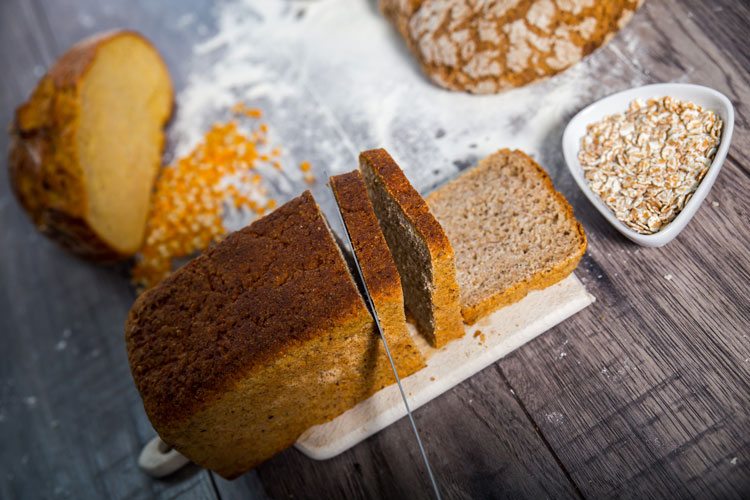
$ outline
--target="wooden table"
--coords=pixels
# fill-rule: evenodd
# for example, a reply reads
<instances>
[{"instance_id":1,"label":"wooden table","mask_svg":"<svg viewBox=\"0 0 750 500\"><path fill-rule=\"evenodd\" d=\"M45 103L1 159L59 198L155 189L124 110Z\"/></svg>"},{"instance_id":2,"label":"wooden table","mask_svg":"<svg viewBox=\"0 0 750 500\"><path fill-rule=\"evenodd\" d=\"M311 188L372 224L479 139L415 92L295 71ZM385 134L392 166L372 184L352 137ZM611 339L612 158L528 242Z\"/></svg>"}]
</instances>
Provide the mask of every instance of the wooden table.
<instances>
[{"instance_id":1,"label":"wooden table","mask_svg":"<svg viewBox=\"0 0 750 500\"><path fill-rule=\"evenodd\" d=\"M577 272L598 300L595 304L416 412L416 417L446 497L666 497L737 498L750 496L750 121L750 6L744 1L648 0L628 27L640 37L638 64L634 63L621 36L595 54L603 68L620 67L646 81L688 81L712 86L730 97L738 112L734 139L723 170L706 202L683 234L662 250L639 248L622 238L588 203L565 171L561 152L554 146L543 158L557 185L572 202L589 235L589 249ZM429 497L425 477L407 421L401 421L332 461L313 462L292 448L232 483L196 467L190 467L165 480L151 480L138 470L135 457L153 434L130 376L124 348L122 325L134 296L125 267L99 268L70 256L36 232L11 195L4 167L0 176L0 465L0 498L64 497L69 498L226 498L299 497L324 498ZM184 58L189 57L193 35L187 30L162 29L162 19L188 12L210 16L209 0L158 3L142 0L108 4L92 0L5 0L0 7L0 65L3 75L0 122L6 123L47 66L72 43L96 30L121 26L134 27L153 39L167 59L178 88L185 82ZM1 134L0 151L7 151L7 135ZM614 77L603 71L602 82Z\"/></svg>"}]
</instances>

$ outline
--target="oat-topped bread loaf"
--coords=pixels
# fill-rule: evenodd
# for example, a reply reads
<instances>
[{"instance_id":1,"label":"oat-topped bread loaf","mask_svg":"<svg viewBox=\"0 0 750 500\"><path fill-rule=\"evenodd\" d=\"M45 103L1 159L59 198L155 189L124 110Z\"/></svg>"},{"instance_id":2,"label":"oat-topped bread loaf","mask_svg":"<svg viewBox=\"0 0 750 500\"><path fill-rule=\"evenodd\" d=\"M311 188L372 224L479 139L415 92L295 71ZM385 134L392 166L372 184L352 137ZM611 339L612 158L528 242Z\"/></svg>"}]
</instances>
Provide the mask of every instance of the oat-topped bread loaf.
<instances>
[{"instance_id":1,"label":"oat-topped bread loaf","mask_svg":"<svg viewBox=\"0 0 750 500\"><path fill-rule=\"evenodd\" d=\"M153 46L139 34L127 31L116 31L95 36L77 44L61 57L41 80L27 102L18 108L12 128L9 168L11 184L21 204L41 231L78 255L95 260L115 260L133 255L141 247L153 184L160 166L164 137L163 128L171 113L173 98L171 81L166 66Z\"/></svg>"},{"instance_id":2,"label":"oat-topped bread loaf","mask_svg":"<svg viewBox=\"0 0 750 500\"><path fill-rule=\"evenodd\" d=\"M131 311L125 329L130 366L148 416L161 438L193 461L230 479L240 474L292 444L309 427L330 420L394 380L389 364L380 358L381 343L371 317L322 214L309 191L242 230L232 234L138 298ZM414 362L400 363L401 351L392 353L406 374Z\"/></svg>"},{"instance_id":3,"label":"oat-topped bread loaf","mask_svg":"<svg viewBox=\"0 0 750 500\"><path fill-rule=\"evenodd\" d=\"M433 212L443 226L455 249L463 315L466 322L471 323L500 307L519 300L532 290L544 288L563 279L575 269L586 248L586 239L582 226L574 217L572 208L561 194L556 191L548 175L535 161L522 152L503 149L480 161L478 165L429 195L427 200Z\"/></svg>"},{"instance_id":4,"label":"oat-topped bread loaf","mask_svg":"<svg viewBox=\"0 0 750 500\"><path fill-rule=\"evenodd\" d=\"M610 39L630 18L643 0L380 0L381 9L394 24L416 56L425 73L437 84L445 88L484 94L498 92L508 88L521 86L543 77L554 75L577 62Z\"/></svg>"},{"instance_id":5,"label":"oat-topped bread loaf","mask_svg":"<svg viewBox=\"0 0 750 500\"><path fill-rule=\"evenodd\" d=\"M425 201L409 182L401 169L383 148L360 153L360 167L366 182L367 190L400 274L406 307L414 318L420 331L434 347L441 347L451 340L461 337L464 333L460 310L459 291L456 276L454 253L451 243Z\"/></svg>"},{"instance_id":6,"label":"oat-topped bread loaf","mask_svg":"<svg viewBox=\"0 0 750 500\"><path fill-rule=\"evenodd\" d=\"M371 202L368 197L364 181L359 170L331 177L330 184L334 194L355 253L368 291L372 299L379 321L397 365L399 376L403 378L425 366L424 360L407 331L405 318L402 285L398 271L380 227ZM378 361L388 363L383 346L381 346L382 354Z\"/></svg>"}]
</instances>

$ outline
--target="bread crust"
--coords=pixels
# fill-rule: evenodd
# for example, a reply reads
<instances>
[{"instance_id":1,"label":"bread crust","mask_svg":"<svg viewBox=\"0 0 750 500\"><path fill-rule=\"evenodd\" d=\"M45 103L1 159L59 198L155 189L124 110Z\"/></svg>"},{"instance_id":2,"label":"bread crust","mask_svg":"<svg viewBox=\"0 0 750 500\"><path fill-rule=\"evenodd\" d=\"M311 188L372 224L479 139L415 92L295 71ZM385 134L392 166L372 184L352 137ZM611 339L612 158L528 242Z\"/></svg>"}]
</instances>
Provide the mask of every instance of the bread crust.
<instances>
[{"instance_id":1,"label":"bread crust","mask_svg":"<svg viewBox=\"0 0 750 500\"><path fill-rule=\"evenodd\" d=\"M220 243L193 260L138 298L130 311L125 328L128 357L135 382L142 396L147 413L157 429L185 419L219 398L244 374L325 330L329 325L346 323L357 317L370 316L311 193L307 191L267 216L228 236ZM188 352L188 359L176 359Z\"/></svg>"},{"instance_id":2,"label":"bread crust","mask_svg":"<svg viewBox=\"0 0 750 500\"><path fill-rule=\"evenodd\" d=\"M453 248L442 227L433 215L424 199L413 187L397 164L384 148L365 151L361 153L360 157L366 160L384 181L385 186L393 197L397 199L402 210L413 223L415 228L427 244L434 258L444 255L453 257Z\"/></svg>"},{"instance_id":3,"label":"bread crust","mask_svg":"<svg viewBox=\"0 0 750 500\"><path fill-rule=\"evenodd\" d=\"M497 92L551 76L569 67L604 44L630 19L643 0L511 0L480 2L465 0L380 0L380 7L385 16L390 19L416 57L424 72L438 85L448 89L481 94Z\"/></svg>"},{"instance_id":4,"label":"bread crust","mask_svg":"<svg viewBox=\"0 0 750 500\"><path fill-rule=\"evenodd\" d=\"M420 322L412 308L411 312L416 319L421 332L434 347L440 348L452 340L462 337L465 331L461 320L459 290L456 275L454 250L442 227L430 210L428 204L410 183L401 169L385 149L376 149L360 153L360 166L366 165L382 182L383 187L396 203L428 250L432 267L430 287L432 328ZM412 307L416 304L407 295L406 300L407 307ZM391 245L397 244L391 240Z\"/></svg>"},{"instance_id":5,"label":"bread crust","mask_svg":"<svg viewBox=\"0 0 750 500\"><path fill-rule=\"evenodd\" d=\"M62 55L40 81L28 100L17 109L10 133L9 173L12 190L21 205L41 232L73 253L95 262L111 262L126 259L132 255L123 254L109 245L91 228L86 219L87 203L82 167L78 161L75 140L80 104L80 84L90 69L100 47L121 36L136 37L159 53L148 40L137 32L126 30L116 30L99 34L79 42ZM164 136L159 149L163 147Z\"/></svg>"},{"instance_id":6,"label":"bread crust","mask_svg":"<svg viewBox=\"0 0 750 500\"><path fill-rule=\"evenodd\" d=\"M371 203L368 196L364 180L360 171L353 171L348 173L331 177L330 183L353 246L368 291L373 301L384 334L387 340L400 376L404 378L425 366L424 359L409 335L405 322L404 303L401 279ZM386 362L383 351L381 361Z\"/></svg>"},{"instance_id":7,"label":"bread crust","mask_svg":"<svg viewBox=\"0 0 750 500\"><path fill-rule=\"evenodd\" d=\"M494 154L521 156L540 178L544 188L555 198L562 208L564 217L572 223L579 239L579 243L575 251L566 258L553 266L538 273L503 290L499 290L486 299L475 305L467 304L462 304L462 314L465 322L471 325L483 317L502 307L516 302L526 296L530 291L543 289L564 279L576 268L587 247L587 239L583 227L575 217L572 207L564 196L556 190L551 179L545 170L532 158L520 150L501 149ZM452 189L451 184L466 176L482 175L478 169L470 169L455 180L430 194L427 198L428 203L432 205L437 204Z\"/></svg>"},{"instance_id":8,"label":"bread crust","mask_svg":"<svg viewBox=\"0 0 750 500\"><path fill-rule=\"evenodd\" d=\"M330 184L334 194L356 253L369 292L373 299L387 299L396 294L401 294L401 280L389 249L381 231L371 203L367 195L366 188L361 174L357 171L330 177Z\"/></svg>"}]
</instances>

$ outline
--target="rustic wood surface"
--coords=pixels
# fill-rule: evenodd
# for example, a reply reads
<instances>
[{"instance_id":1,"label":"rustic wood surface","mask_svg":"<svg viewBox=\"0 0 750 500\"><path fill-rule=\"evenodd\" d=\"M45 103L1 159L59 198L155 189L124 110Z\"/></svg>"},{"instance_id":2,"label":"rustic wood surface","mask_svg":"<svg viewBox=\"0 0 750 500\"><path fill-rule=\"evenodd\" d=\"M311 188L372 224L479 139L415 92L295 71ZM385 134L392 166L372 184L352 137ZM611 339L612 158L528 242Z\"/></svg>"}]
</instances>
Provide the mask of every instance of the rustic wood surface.
<instances>
[{"instance_id":1,"label":"rustic wood surface","mask_svg":"<svg viewBox=\"0 0 750 500\"><path fill-rule=\"evenodd\" d=\"M750 7L745 1L649 0L628 26L640 39L637 60L620 36L596 54L603 88L621 88L629 81L687 81L711 86L731 97L737 112L735 135L726 164L706 202L686 230L664 249L643 249L625 241L586 201L566 171L559 147L563 124L551 132L542 160L584 224L591 242L578 273L598 302L415 413L446 498L651 497L749 498L750 494L750 113ZM430 497L408 423L402 420L332 461L313 462L291 448L232 483L192 466L165 480L150 480L136 468L137 453L153 435L128 372L121 327L134 296L125 268L97 268L66 254L35 231L10 194L6 169L0 169L0 328L0 498L245 498L284 497L311 498ZM100 3L95 0L5 0L0 3L0 66L4 71L0 100L0 122L6 123L47 66L72 43L94 31L126 25L147 34L163 52L180 89L193 34L186 30L164 29L164 18L190 12L210 19L210 1L153 2L145 0ZM7 152L7 135L0 134L0 152Z\"/></svg>"}]
</instances>

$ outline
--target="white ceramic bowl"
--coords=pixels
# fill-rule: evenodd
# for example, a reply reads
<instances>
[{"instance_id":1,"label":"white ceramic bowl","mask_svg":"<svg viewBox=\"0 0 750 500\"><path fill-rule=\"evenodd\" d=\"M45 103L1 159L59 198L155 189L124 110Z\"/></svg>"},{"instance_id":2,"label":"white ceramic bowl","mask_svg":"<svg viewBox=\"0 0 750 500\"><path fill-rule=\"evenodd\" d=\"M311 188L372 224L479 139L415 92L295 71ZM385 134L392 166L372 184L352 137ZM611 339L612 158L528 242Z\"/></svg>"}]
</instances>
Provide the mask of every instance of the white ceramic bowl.
<instances>
[{"instance_id":1,"label":"white ceramic bowl","mask_svg":"<svg viewBox=\"0 0 750 500\"><path fill-rule=\"evenodd\" d=\"M614 227L629 239L643 246L658 247L665 245L679 234L692 218L712 187L726 157L732 137L734 125L734 109L728 98L715 90L700 85L667 83L643 86L613 94L590 105L578 113L569 123L564 131L562 143L564 156L569 169L580 188L591 202ZM581 139L585 135L587 125L600 120L606 116L626 111L630 102L639 98L644 99L669 96L695 103L706 109L714 111L723 120L723 130L721 140L713 162L693 196L673 221L654 234L646 235L636 232L617 219L614 214L589 187L578 159Z\"/></svg>"}]
</instances>

